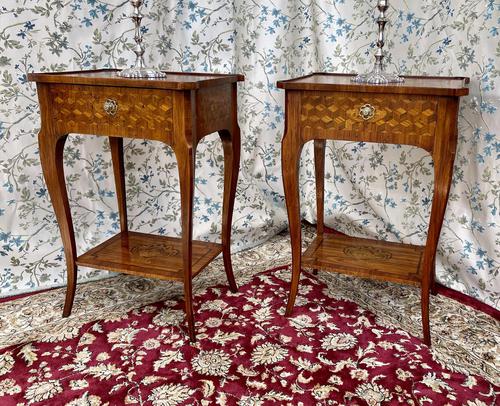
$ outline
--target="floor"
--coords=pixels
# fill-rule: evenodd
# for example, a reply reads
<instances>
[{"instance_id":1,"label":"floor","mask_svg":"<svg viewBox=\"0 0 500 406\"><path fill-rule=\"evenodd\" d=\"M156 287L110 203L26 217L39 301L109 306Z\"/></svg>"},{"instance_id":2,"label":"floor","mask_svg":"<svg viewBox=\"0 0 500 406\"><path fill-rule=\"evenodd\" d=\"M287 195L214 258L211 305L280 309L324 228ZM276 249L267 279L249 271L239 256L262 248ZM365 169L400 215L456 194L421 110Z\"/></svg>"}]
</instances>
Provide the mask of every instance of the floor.
<instances>
[{"instance_id":1,"label":"floor","mask_svg":"<svg viewBox=\"0 0 500 406\"><path fill-rule=\"evenodd\" d=\"M124 275L112 278L78 285L72 316L61 319L65 290L57 289L11 301L0 303L0 348L19 343L43 339L47 332L68 331L68 327L76 330L86 322L117 316L149 303L182 297L182 287L180 283L164 282ZM496 385L500 385L500 323L490 316L442 295L431 298L431 328L433 344L432 352L435 360L458 372L471 373L481 375ZM327 295L353 301L376 314L380 323L394 326L417 337L421 336L419 290L415 288L388 283L368 281L330 273L320 272L318 276L328 287ZM290 247L287 235L282 233L260 246L234 255L233 262L236 279L240 285L249 281L255 273L290 263ZM206 287L226 282L221 259L217 259L201 274L194 281L194 294L201 294ZM304 245L308 244L313 234L313 229L307 226L304 230Z\"/></svg>"}]
</instances>

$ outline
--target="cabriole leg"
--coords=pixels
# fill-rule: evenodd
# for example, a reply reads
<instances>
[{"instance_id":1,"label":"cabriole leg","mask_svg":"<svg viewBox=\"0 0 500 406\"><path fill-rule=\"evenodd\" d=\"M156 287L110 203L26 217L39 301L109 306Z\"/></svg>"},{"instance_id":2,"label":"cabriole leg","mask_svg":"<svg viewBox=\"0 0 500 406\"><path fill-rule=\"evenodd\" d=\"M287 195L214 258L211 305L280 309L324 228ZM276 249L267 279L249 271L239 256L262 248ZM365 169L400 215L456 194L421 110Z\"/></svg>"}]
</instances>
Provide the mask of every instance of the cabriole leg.
<instances>
[{"instance_id":1,"label":"cabriole leg","mask_svg":"<svg viewBox=\"0 0 500 406\"><path fill-rule=\"evenodd\" d=\"M292 253L292 278L288 302L285 315L289 317L292 313L298 289L301 269L301 233L300 210L299 181L299 164L302 147L302 143L298 142L294 134L289 132L283 137L282 148L282 164L283 178L289 224Z\"/></svg>"},{"instance_id":2,"label":"cabriole leg","mask_svg":"<svg viewBox=\"0 0 500 406\"><path fill-rule=\"evenodd\" d=\"M63 152L67 135L58 135L46 132L42 129L39 135L40 160L45 180L59 226L64 249L67 269L67 285L66 296L63 313L63 317L68 317L71 313L75 294L77 277L76 254L76 246L72 221L65 181L63 161Z\"/></svg>"},{"instance_id":3,"label":"cabriole leg","mask_svg":"<svg viewBox=\"0 0 500 406\"><path fill-rule=\"evenodd\" d=\"M222 240L224 265L230 289L233 293L238 291L233 272L231 256L230 245L233 212L238 178L240 155L240 135L239 128L236 126L232 134L226 130L220 131L219 134L223 144L224 154L224 181L223 202L222 225Z\"/></svg>"}]
</instances>

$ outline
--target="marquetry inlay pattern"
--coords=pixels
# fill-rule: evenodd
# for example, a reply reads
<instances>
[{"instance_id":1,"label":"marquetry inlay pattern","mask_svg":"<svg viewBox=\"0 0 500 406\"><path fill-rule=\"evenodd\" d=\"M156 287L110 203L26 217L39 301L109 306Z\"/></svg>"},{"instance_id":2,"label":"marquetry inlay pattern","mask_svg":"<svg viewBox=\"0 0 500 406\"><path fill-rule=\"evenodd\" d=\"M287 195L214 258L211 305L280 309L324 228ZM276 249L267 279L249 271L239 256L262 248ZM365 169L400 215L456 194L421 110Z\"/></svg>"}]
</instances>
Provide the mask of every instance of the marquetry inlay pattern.
<instances>
[{"instance_id":1,"label":"marquetry inlay pattern","mask_svg":"<svg viewBox=\"0 0 500 406\"><path fill-rule=\"evenodd\" d=\"M171 91L147 89L136 89L83 86L72 86L60 85L52 87L50 91L55 108L52 109L54 120L58 128L65 129L69 132L87 133L95 131L103 132L107 135L123 135L140 138L144 137L145 132L163 134L173 132L173 103Z\"/></svg>"},{"instance_id":2,"label":"marquetry inlay pattern","mask_svg":"<svg viewBox=\"0 0 500 406\"><path fill-rule=\"evenodd\" d=\"M366 260L373 259L392 259L392 253L387 250L375 247L365 245L363 246L353 246L345 247L343 251L346 255L353 258Z\"/></svg>"},{"instance_id":3,"label":"marquetry inlay pattern","mask_svg":"<svg viewBox=\"0 0 500 406\"><path fill-rule=\"evenodd\" d=\"M416 285L420 284L420 266L423 247L419 247L396 243L364 239L334 234L325 234L314 239L302 256L302 265L314 268L330 269L348 274L372 278Z\"/></svg>"},{"instance_id":4,"label":"marquetry inlay pattern","mask_svg":"<svg viewBox=\"0 0 500 406\"><path fill-rule=\"evenodd\" d=\"M78 257L76 261L79 265L118 272L122 272L171 280L183 280L184 275L183 266L182 239L127 231L120 233ZM198 241L192 241L192 274L195 275L199 272L214 258L222 251L222 245Z\"/></svg>"},{"instance_id":5,"label":"marquetry inlay pattern","mask_svg":"<svg viewBox=\"0 0 500 406\"><path fill-rule=\"evenodd\" d=\"M300 118L301 126L329 130L361 132L371 131L381 135L386 133L395 134L409 133L419 136L433 136L435 131L437 114L437 100L417 96L377 94L361 94L349 92L342 93L316 92L304 92L301 101L301 113ZM360 109L367 105L373 106L374 112L373 117L365 120L360 113Z\"/></svg>"},{"instance_id":6,"label":"marquetry inlay pattern","mask_svg":"<svg viewBox=\"0 0 500 406\"><path fill-rule=\"evenodd\" d=\"M171 257L180 255L180 250L170 245L159 243L161 244L155 244L137 245L131 248L131 253L147 260L152 258L159 257Z\"/></svg>"}]
</instances>

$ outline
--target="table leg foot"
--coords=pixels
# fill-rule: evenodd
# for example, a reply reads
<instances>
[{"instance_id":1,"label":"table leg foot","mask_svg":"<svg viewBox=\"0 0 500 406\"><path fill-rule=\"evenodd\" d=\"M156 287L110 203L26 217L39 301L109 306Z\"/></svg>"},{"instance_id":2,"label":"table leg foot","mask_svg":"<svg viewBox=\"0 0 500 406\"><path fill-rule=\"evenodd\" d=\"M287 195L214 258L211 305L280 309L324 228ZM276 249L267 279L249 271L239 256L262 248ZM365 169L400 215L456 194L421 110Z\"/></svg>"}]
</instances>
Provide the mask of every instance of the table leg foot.
<instances>
[{"instance_id":1,"label":"table leg foot","mask_svg":"<svg viewBox=\"0 0 500 406\"><path fill-rule=\"evenodd\" d=\"M196 334L195 329L194 316L192 300L192 286L186 287L185 285L185 307L189 338L192 343L196 342Z\"/></svg>"},{"instance_id":2,"label":"table leg foot","mask_svg":"<svg viewBox=\"0 0 500 406\"><path fill-rule=\"evenodd\" d=\"M422 318L423 336L423 340L426 345L431 346L430 322L429 315L430 296L429 294L430 292L428 288L423 287L421 293L421 304Z\"/></svg>"},{"instance_id":3,"label":"table leg foot","mask_svg":"<svg viewBox=\"0 0 500 406\"><path fill-rule=\"evenodd\" d=\"M289 297L285 314L287 317L291 315L292 314L296 298L298 292L298 288L300 277L300 268L292 270L292 279L290 289Z\"/></svg>"},{"instance_id":4,"label":"table leg foot","mask_svg":"<svg viewBox=\"0 0 500 406\"><path fill-rule=\"evenodd\" d=\"M77 275L76 268L72 270L68 270L68 279L66 291L66 295L64 307L63 312L63 317L68 317L71 313L74 301L75 294L76 288L76 273Z\"/></svg>"},{"instance_id":5,"label":"table leg foot","mask_svg":"<svg viewBox=\"0 0 500 406\"><path fill-rule=\"evenodd\" d=\"M231 257L231 253L229 252L223 251L223 256L224 266L228 281L230 291L233 293L237 293L238 291L238 287L235 280L233 272Z\"/></svg>"}]
</instances>

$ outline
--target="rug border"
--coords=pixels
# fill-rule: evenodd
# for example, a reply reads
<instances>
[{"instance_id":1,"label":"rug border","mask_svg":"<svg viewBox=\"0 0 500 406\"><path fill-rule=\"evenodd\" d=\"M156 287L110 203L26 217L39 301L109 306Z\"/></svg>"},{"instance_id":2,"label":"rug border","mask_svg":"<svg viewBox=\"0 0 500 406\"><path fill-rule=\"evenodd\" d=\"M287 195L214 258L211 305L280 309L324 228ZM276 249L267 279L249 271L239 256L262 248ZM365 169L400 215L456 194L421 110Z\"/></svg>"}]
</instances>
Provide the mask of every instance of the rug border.
<instances>
[{"instance_id":1,"label":"rug border","mask_svg":"<svg viewBox=\"0 0 500 406\"><path fill-rule=\"evenodd\" d=\"M500 323L500 311L489 305L477 299L451 288L445 286L440 283L436 282L437 293L449 298L457 302L472 308L485 314L490 316ZM30 292L23 293L16 295L0 297L0 304L47 292L58 289L65 289L65 285L61 287L56 287ZM286 265L282 265L271 268L269 271L275 271L284 269L292 265L288 264ZM93 281L80 282L81 283L92 283ZM119 276L118 272L115 276Z\"/></svg>"}]
</instances>

